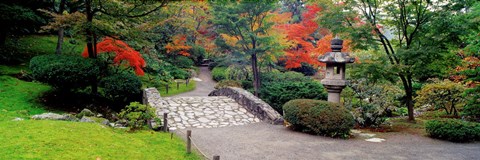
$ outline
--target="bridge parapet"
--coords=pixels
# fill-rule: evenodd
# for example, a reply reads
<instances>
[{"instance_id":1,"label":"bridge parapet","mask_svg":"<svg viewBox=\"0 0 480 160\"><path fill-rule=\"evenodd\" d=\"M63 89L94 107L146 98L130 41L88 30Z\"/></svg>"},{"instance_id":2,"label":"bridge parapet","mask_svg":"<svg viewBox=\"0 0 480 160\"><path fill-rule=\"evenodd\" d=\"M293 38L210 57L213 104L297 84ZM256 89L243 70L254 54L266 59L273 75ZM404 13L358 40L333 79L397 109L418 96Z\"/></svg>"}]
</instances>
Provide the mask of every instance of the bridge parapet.
<instances>
[{"instance_id":1,"label":"bridge parapet","mask_svg":"<svg viewBox=\"0 0 480 160\"><path fill-rule=\"evenodd\" d=\"M276 111L268 104L259 98L255 96L251 93L241 88L231 87L227 87L225 88L221 88L213 91L208 95L211 96L225 96L233 99L242 106L261 120L273 124L280 125L278 124L283 124L283 119L281 115Z\"/></svg>"}]
</instances>

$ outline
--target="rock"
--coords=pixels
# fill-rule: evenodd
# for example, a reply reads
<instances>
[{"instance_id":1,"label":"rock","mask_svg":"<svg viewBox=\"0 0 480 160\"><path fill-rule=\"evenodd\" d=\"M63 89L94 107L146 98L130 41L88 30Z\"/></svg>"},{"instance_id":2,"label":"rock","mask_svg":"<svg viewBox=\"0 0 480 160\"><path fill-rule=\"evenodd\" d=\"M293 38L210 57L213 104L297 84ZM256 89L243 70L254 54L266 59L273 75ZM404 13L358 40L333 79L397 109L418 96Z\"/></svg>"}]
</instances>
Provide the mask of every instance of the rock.
<instances>
[{"instance_id":1,"label":"rock","mask_svg":"<svg viewBox=\"0 0 480 160\"><path fill-rule=\"evenodd\" d=\"M385 141L385 139L377 138L371 138L369 139L365 139L365 141L372 142L380 143L381 142Z\"/></svg>"},{"instance_id":2,"label":"rock","mask_svg":"<svg viewBox=\"0 0 480 160\"><path fill-rule=\"evenodd\" d=\"M57 114L55 113L42 113L44 114L34 115L30 118L37 120L66 120L70 118L69 116Z\"/></svg>"},{"instance_id":3,"label":"rock","mask_svg":"<svg viewBox=\"0 0 480 160\"><path fill-rule=\"evenodd\" d=\"M110 125L110 124L109 120L106 119L102 121L101 124L108 126Z\"/></svg>"},{"instance_id":4,"label":"rock","mask_svg":"<svg viewBox=\"0 0 480 160\"><path fill-rule=\"evenodd\" d=\"M83 116L80 120L80 122L93 123L94 123L96 122L89 117Z\"/></svg>"},{"instance_id":5,"label":"rock","mask_svg":"<svg viewBox=\"0 0 480 160\"><path fill-rule=\"evenodd\" d=\"M86 109L83 109L78 115L77 113L77 118L80 118L85 116L90 117L95 116L95 115L91 110L84 108Z\"/></svg>"},{"instance_id":6,"label":"rock","mask_svg":"<svg viewBox=\"0 0 480 160\"><path fill-rule=\"evenodd\" d=\"M12 120L13 121L23 121L25 119L17 117Z\"/></svg>"}]
</instances>

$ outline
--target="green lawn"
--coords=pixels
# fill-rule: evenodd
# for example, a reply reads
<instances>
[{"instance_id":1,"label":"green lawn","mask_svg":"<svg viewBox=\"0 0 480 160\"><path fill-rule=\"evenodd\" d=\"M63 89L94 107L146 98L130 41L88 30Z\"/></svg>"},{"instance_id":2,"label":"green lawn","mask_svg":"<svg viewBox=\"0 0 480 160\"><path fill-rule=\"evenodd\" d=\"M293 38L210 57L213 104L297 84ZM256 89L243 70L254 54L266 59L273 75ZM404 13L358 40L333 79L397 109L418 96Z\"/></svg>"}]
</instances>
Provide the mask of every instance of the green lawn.
<instances>
[{"instance_id":1,"label":"green lawn","mask_svg":"<svg viewBox=\"0 0 480 160\"><path fill-rule=\"evenodd\" d=\"M185 147L185 143L179 138L175 136L170 140L170 133L159 133L148 131L140 131L132 133L119 129L113 129L93 123L38 120L27 120L23 121L6 121L0 122L0 159L97 159L99 158L103 160L110 159L157 159L168 160L191 159L201 159L195 154L186 154Z\"/></svg>"},{"instance_id":2,"label":"green lawn","mask_svg":"<svg viewBox=\"0 0 480 160\"><path fill-rule=\"evenodd\" d=\"M159 91L161 96L163 97L167 97L190 91L194 90L196 87L196 82L192 80L190 80L188 85L185 84L184 81L180 83L178 90L177 87L177 83L175 82L170 82L169 85L169 89L167 94L166 90L166 86L163 84L154 80L149 80L147 73L145 76L140 77L140 80L141 78L143 84L143 88L147 88L154 87Z\"/></svg>"},{"instance_id":3,"label":"green lawn","mask_svg":"<svg viewBox=\"0 0 480 160\"><path fill-rule=\"evenodd\" d=\"M0 76L0 121L10 120L16 117L25 118L29 117L31 115L46 112L42 105L36 102L38 96L47 91L51 89L51 87L39 83L22 81L12 77L8 76Z\"/></svg>"},{"instance_id":4,"label":"green lawn","mask_svg":"<svg viewBox=\"0 0 480 160\"><path fill-rule=\"evenodd\" d=\"M0 159L112 159L170 159L174 160L181 159L202 159L196 154L186 154L185 149L185 142L176 136L170 139L170 134L147 131L140 131L132 133L121 129L114 129L94 123L87 123L58 121L36 120L28 120L31 115L43 113L47 111L43 105L37 102L38 97L43 93L50 90L52 88L40 83L23 81L7 75L15 74L26 69L24 66L13 67L0 65ZM23 121L11 121L16 117L27 119Z\"/></svg>"},{"instance_id":5,"label":"green lawn","mask_svg":"<svg viewBox=\"0 0 480 160\"><path fill-rule=\"evenodd\" d=\"M21 52L27 54L33 55L54 54L55 52L56 47L57 43L57 36L51 35L32 35L30 36L26 36L19 38L17 44L16 42L15 46ZM83 50L86 45L86 44L83 39L75 39L75 44L71 44L70 42L71 38L65 37L64 40L62 51L65 54L76 54L80 55L83 51Z\"/></svg>"}]
</instances>

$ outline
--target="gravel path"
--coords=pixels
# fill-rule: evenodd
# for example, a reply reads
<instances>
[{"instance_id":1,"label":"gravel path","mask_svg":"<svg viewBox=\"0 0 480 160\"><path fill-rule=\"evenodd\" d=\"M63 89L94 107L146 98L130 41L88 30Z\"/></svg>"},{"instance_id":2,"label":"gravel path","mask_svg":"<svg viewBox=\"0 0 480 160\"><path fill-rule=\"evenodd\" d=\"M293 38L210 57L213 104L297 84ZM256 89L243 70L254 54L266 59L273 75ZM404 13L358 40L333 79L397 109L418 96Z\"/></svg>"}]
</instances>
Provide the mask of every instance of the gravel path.
<instances>
[{"instance_id":1,"label":"gravel path","mask_svg":"<svg viewBox=\"0 0 480 160\"><path fill-rule=\"evenodd\" d=\"M367 142L362 138L355 138L347 140L327 138L328 137L315 136L291 131L280 125L272 125L261 122L252 124L219 128L199 129L192 129L192 135L194 142L209 157L216 155L220 155L222 160L254 160L258 159L265 160L302 160L325 159L415 159L423 160L428 159L442 160L459 159L480 159L480 143L455 143L437 140L421 136L399 133L387 133L380 135L387 141L380 143ZM175 132L184 138L183 132L187 132L183 130Z\"/></svg>"},{"instance_id":2,"label":"gravel path","mask_svg":"<svg viewBox=\"0 0 480 160\"><path fill-rule=\"evenodd\" d=\"M208 96L209 93L214 90L214 85L215 87L216 82L212 79L210 71L208 68L209 67L198 67L200 68L200 72L197 78L201 79L203 81L197 81L196 84L196 89L190 92L183 93L173 96L174 97L183 97L202 96Z\"/></svg>"}]
</instances>

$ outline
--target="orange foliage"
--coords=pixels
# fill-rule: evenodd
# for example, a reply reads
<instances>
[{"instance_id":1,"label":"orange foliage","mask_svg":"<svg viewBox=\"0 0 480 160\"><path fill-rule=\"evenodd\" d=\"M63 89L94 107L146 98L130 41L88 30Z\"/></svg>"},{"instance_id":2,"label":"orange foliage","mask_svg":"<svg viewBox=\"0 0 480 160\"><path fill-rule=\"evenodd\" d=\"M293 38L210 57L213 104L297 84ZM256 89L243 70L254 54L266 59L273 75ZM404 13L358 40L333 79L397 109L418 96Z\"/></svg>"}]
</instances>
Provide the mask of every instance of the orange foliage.
<instances>
[{"instance_id":1,"label":"orange foliage","mask_svg":"<svg viewBox=\"0 0 480 160\"><path fill-rule=\"evenodd\" d=\"M116 40L110 37L106 37L100 42L96 45L97 50L97 54L104 53L115 53L115 57L113 59L114 64L116 65L120 65L123 61L127 61L128 62L130 67L132 67L137 75L144 75L144 72L142 68L146 66L146 64L140 53L136 51L129 46L124 42L120 40ZM86 46L83 52L82 56L86 58L88 57L88 51Z\"/></svg>"},{"instance_id":2,"label":"orange foliage","mask_svg":"<svg viewBox=\"0 0 480 160\"><path fill-rule=\"evenodd\" d=\"M165 48L168 54L169 53L177 51L179 52L177 53L183 56L190 56L190 55L187 51L187 50L191 49L191 46L186 45L186 40L187 40L185 35L177 35L179 36L174 36L173 39L174 39L173 43L168 43L165 47Z\"/></svg>"},{"instance_id":3,"label":"orange foliage","mask_svg":"<svg viewBox=\"0 0 480 160\"><path fill-rule=\"evenodd\" d=\"M455 69L456 72L459 73L469 69L474 69L480 67L480 60L478 57L468 56L470 57L466 57L463 59L463 63L461 66L457 66ZM466 80L467 77L464 75L459 74L455 74L455 75L450 76L450 79L455 82L458 82ZM475 87L476 85L480 85L480 82L474 82L470 81L465 83L468 85L466 86L471 87Z\"/></svg>"},{"instance_id":4,"label":"orange foliage","mask_svg":"<svg viewBox=\"0 0 480 160\"><path fill-rule=\"evenodd\" d=\"M276 27L283 29L287 36L285 37L289 40L295 44L289 48L285 50L285 55L282 59L286 61L286 68L288 69L301 67L301 63L307 63L314 66L324 66L325 64L321 63L317 60L318 56L319 56L331 51L330 44L331 39L332 40L333 36L328 29L322 28L319 29L317 24L314 20L316 16L321 10L321 8L315 5L310 5L305 7L307 8L306 12L302 14L302 20L300 23L292 24L281 25ZM343 46L345 47L341 50L345 52L349 50L349 40L345 40ZM322 37L316 42L315 43L316 37Z\"/></svg>"}]
</instances>

